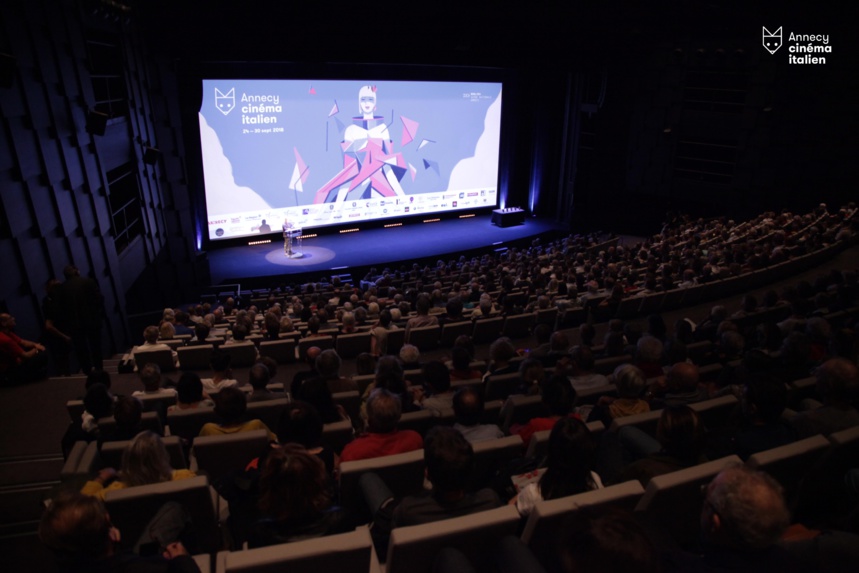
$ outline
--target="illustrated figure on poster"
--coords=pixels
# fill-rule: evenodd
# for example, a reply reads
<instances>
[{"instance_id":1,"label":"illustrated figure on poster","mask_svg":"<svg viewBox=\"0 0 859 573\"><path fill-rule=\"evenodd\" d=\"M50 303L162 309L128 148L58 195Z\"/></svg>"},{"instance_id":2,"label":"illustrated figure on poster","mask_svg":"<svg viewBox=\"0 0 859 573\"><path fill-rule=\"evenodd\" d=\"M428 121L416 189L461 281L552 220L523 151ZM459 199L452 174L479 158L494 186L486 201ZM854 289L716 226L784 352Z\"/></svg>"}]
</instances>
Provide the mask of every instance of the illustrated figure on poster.
<instances>
[{"instance_id":1,"label":"illustrated figure on poster","mask_svg":"<svg viewBox=\"0 0 859 573\"><path fill-rule=\"evenodd\" d=\"M337 203L380 196L384 197L405 196L400 181L408 169L402 154L393 152L393 143L383 117L375 115L377 104L376 86L362 86L359 91L359 108L360 116L353 117L353 124L346 128L341 146L344 164L342 170L316 193L314 203Z\"/></svg>"}]
</instances>

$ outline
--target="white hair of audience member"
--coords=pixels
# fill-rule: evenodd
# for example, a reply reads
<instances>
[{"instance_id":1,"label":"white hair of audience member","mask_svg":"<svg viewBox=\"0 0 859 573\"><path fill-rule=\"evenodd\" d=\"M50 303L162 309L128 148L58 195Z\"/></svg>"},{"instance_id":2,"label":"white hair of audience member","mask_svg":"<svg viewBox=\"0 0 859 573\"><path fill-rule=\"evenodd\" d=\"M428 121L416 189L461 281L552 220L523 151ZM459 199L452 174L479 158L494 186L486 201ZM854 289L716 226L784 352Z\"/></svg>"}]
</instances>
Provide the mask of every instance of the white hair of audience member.
<instances>
[{"instance_id":1,"label":"white hair of audience member","mask_svg":"<svg viewBox=\"0 0 859 573\"><path fill-rule=\"evenodd\" d=\"M404 344L400 351L399 356L401 360L404 364L414 364L419 362L420 358L420 353L419 349L415 346L410 344Z\"/></svg>"}]
</instances>

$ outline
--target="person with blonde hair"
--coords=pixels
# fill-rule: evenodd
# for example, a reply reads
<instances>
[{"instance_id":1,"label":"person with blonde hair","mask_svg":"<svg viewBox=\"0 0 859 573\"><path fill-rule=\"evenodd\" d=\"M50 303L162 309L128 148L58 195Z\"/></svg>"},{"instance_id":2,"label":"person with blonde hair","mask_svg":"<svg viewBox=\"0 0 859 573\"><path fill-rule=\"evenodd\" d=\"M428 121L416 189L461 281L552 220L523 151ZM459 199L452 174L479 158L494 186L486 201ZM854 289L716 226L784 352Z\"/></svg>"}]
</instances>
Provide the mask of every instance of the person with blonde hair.
<instances>
[{"instance_id":1,"label":"person with blonde hair","mask_svg":"<svg viewBox=\"0 0 859 573\"><path fill-rule=\"evenodd\" d=\"M122 454L121 468L118 474L114 468L103 468L93 480L87 481L81 490L81 493L103 499L107 491L111 491L131 487L186 479L197 476L195 472L185 469L173 469L170 464L170 457L160 436L150 431L145 431L137 434Z\"/></svg>"}]
</instances>

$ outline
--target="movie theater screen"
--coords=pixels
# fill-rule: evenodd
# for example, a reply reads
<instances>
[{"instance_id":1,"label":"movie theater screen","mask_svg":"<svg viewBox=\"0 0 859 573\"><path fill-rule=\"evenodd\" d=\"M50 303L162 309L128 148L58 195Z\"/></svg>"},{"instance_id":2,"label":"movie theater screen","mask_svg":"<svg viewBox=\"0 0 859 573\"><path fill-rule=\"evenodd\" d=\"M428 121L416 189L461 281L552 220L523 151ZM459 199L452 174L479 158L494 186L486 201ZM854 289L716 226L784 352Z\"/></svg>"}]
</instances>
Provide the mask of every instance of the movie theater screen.
<instances>
[{"instance_id":1,"label":"movie theater screen","mask_svg":"<svg viewBox=\"0 0 859 573\"><path fill-rule=\"evenodd\" d=\"M199 119L209 238L215 240L279 231L286 220L291 227L304 229L495 206L497 202L502 83L457 82L204 79Z\"/></svg>"}]
</instances>

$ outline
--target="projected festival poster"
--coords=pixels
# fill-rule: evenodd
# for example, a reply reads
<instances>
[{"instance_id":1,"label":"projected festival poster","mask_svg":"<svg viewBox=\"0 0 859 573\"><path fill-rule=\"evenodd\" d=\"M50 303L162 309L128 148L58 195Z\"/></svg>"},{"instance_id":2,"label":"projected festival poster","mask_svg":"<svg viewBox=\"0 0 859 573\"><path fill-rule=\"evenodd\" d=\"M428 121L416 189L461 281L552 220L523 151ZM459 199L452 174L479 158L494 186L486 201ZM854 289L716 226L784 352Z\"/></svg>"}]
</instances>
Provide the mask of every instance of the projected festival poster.
<instances>
[{"instance_id":1,"label":"projected festival poster","mask_svg":"<svg viewBox=\"0 0 859 573\"><path fill-rule=\"evenodd\" d=\"M496 205L501 112L501 84L465 82L391 82L280 80L203 80L203 102L199 115L209 237L216 240L280 230L284 222L301 229Z\"/></svg>"}]
</instances>

